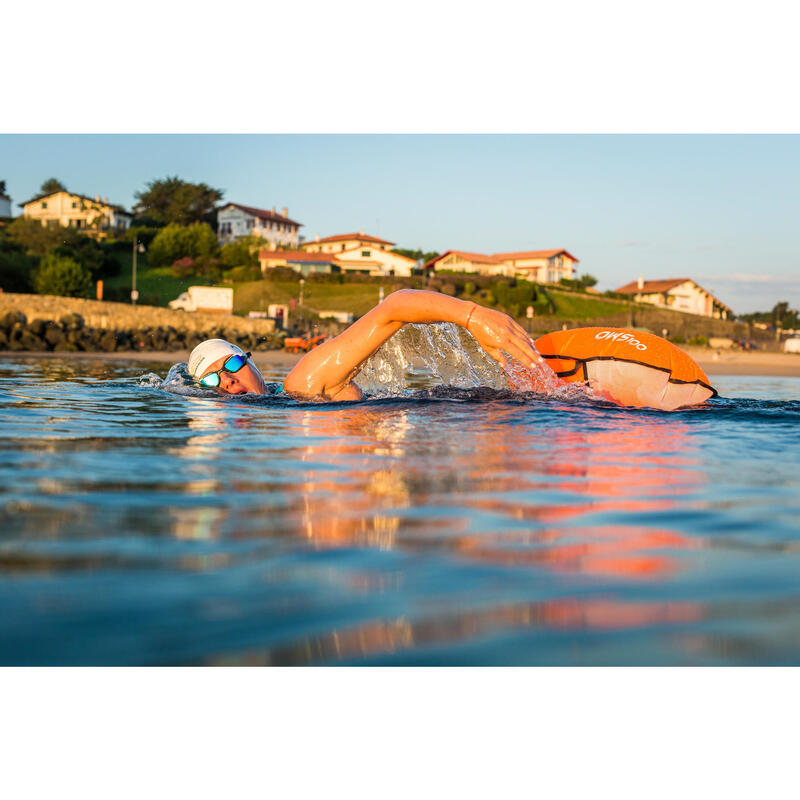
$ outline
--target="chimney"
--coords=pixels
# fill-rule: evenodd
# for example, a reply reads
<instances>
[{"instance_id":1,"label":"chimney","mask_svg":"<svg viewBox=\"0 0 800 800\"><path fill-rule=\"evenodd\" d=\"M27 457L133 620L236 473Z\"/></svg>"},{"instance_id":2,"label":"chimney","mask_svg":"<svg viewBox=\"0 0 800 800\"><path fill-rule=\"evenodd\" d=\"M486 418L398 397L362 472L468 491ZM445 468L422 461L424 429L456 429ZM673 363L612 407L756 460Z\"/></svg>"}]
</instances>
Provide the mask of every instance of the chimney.
<instances>
[{"instance_id":1,"label":"chimney","mask_svg":"<svg viewBox=\"0 0 800 800\"><path fill-rule=\"evenodd\" d=\"M644 286L644 280L642 276L639 276L637 282L637 287L640 291L643 290Z\"/></svg>"},{"instance_id":2,"label":"chimney","mask_svg":"<svg viewBox=\"0 0 800 800\"><path fill-rule=\"evenodd\" d=\"M320 238L319 234L316 234L315 237L315 242L319 242Z\"/></svg>"},{"instance_id":3,"label":"chimney","mask_svg":"<svg viewBox=\"0 0 800 800\"><path fill-rule=\"evenodd\" d=\"M288 218L288 208L286 207L284 207L282 212L282 216L285 218Z\"/></svg>"},{"instance_id":4,"label":"chimney","mask_svg":"<svg viewBox=\"0 0 800 800\"><path fill-rule=\"evenodd\" d=\"M103 200L103 201L107 206L109 203L108 197L104 197Z\"/></svg>"},{"instance_id":5,"label":"chimney","mask_svg":"<svg viewBox=\"0 0 800 800\"><path fill-rule=\"evenodd\" d=\"M364 235L364 231L362 230L360 230L358 235L363 237Z\"/></svg>"},{"instance_id":6,"label":"chimney","mask_svg":"<svg viewBox=\"0 0 800 800\"><path fill-rule=\"evenodd\" d=\"M272 207L271 212L274 216L276 213L276 208L274 207Z\"/></svg>"},{"instance_id":7,"label":"chimney","mask_svg":"<svg viewBox=\"0 0 800 800\"><path fill-rule=\"evenodd\" d=\"M96 195L95 197L95 201L98 203L102 202L101 201L101 199L99 195Z\"/></svg>"}]
</instances>

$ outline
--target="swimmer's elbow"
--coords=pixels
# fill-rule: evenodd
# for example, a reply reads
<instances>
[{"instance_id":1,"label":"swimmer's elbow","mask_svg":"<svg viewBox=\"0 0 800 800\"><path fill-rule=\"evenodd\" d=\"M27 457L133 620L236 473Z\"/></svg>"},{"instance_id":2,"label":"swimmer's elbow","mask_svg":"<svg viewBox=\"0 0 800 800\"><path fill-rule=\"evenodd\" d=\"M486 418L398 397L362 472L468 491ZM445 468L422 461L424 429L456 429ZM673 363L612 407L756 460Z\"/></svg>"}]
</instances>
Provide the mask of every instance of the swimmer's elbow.
<instances>
[{"instance_id":1,"label":"swimmer's elbow","mask_svg":"<svg viewBox=\"0 0 800 800\"><path fill-rule=\"evenodd\" d=\"M413 302L418 292L412 289L401 289L388 295L385 300L376 307L383 317L382 321L386 323L393 322L402 321L402 309L407 307L409 303Z\"/></svg>"},{"instance_id":2,"label":"swimmer's elbow","mask_svg":"<svg viewBox=\"0 0 800 800\"><path fill-rule=\"evenodd\" d=\"M284 393L292 395L296 397L305 398L312 398L318 396L321 392L317 387L311 386L308 381L302 381L301 376L290 373L283 382L283 387Z\"/></svg>"}]
</instances>

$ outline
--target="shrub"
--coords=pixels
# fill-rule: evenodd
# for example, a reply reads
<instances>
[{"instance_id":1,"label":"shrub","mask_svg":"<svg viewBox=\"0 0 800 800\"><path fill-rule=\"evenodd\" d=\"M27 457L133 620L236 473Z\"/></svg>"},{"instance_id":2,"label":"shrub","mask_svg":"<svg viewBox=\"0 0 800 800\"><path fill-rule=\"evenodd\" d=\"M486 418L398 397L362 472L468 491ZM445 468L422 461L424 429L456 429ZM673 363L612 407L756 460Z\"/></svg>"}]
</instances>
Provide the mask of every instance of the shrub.
<instances>
[{"instance_id":1,"label":"shrub","mask_svg":"<svg viewBox=\"0 0 800 800\"><path fill-rule=\"evenodd\" d=\"M187 226L171 224L160 230L153 240L148 255L149 266L155 267L171 265L177 260L187 257L198 259L203 257L210 258L218 254L218 245L216 237L210 226L204 223L194 223Z\"/></svg>"},{"instance_id":2,"label":"shrub","mask_svg":"<svg viewBox=\"0 0 800 800\"><path fill-rule=\"evenodd\" d=\"M213 256L201 255L195 259L195 275L216 280L221 279L222 275L222 265L219 259Z\"/></svg>"},{"instance_id":3,"label":"shrub","mask_svg":"<svg viewBox=\"0 0 800 800\"><path fill-rule=\"evenodd\" d=\"M45 294L70 297L89 297L92 283L89 271L73 259L66 256L61 256L50 253L44 257L34 275L33 282L35 291L40 294Z\"/></svg>"},{"instance_id":4,"label":"shrub","mask_svg":"<svg viewBox=\"0 0 800 800\"><path fill-rule=\"evenodd\" d=\"M171 271L174 276L180 278L185 278L195 274L195 269L196 267L194 259L190 257L185 257L175 261L171 266Z\"/></svg>"},{"instance_id":5,"label":"shrub","mask_svg":"<svg viewBox=\"0 0 800 800\"><path fill-rule=\"evenodd\" d=\"M228 274L229 279L236 283L255 281L259 280L262 276L260 267L256 266L237 266L230 270Z\"/></svg>"},{"instance_id":6,"label":"shrub","mask_svg":"<svg viewBox=\"0 0 800 800\"><path fill-rule=\"evenodd\" d=\"M264 246L264 241L254 236L248 236L226 244L221 249L220 256L223 265L230 268L239 267L251 267L258 266L258 253L260 248Z\"/></svg>"}]
</instances>

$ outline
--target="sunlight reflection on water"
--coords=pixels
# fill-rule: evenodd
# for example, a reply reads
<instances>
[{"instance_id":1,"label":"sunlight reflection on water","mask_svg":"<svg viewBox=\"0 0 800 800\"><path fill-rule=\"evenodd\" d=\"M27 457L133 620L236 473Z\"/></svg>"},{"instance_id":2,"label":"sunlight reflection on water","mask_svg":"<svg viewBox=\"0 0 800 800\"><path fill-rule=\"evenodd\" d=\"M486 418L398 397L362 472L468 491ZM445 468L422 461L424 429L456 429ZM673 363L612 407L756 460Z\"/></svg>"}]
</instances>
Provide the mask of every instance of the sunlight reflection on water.
<instances>
[{"instance_id":1,"label":"sunlight reflection on water","mask_svg":"<svg viewBox=\"0 0 800 800\"><path fill-rule=\"evenodd\" d=\"M719 381L722 398L704 408L671 414L615 408L587 401L500 392L420 393L353 404L312 406L288 401L236 402L174 395L136 380L146 371L166 372L158 365L8 359L0 362L0 416L5 434L0 452L0 664L310 663L591 664L799 663L800 659L798 489L800 384L795 380L731 378Z\"/></svg>"}]
</instances>

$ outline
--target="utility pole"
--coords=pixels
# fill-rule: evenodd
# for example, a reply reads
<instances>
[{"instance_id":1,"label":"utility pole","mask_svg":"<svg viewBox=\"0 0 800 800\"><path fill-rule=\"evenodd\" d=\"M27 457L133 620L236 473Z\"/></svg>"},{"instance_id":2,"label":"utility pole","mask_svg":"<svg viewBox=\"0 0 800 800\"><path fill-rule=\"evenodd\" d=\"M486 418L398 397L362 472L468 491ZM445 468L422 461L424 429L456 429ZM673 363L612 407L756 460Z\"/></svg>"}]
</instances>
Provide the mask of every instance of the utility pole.
<instances>
[{"instance_id":1,"label":"utility pole","mask_svg":"<svg viewBox=\"0 0 800 800\"><path fill-rule=\"evenodd\" d=\"M132 281L131 300L133 305L135 305L138 298L138 293L136 289L136 269L137 249L138 237L134 236L133 238L132 253Z\"/></svg>"},{"instance_id":2,"label":"utility pole","mask_svg":"<svg viewBox=\"0 0 800 800\"><path fill-rule=\"evenodd\" d=\"M139 294L136 288L137 266L137 252L145 253L145 249L143 244L139 243L138 236L134 236L133 241L132 268L132 280L131 301L134 306L138 300Z\"/></svg>"}]
</instances>

